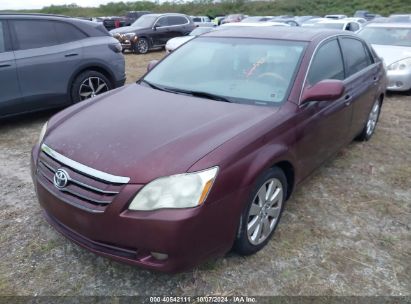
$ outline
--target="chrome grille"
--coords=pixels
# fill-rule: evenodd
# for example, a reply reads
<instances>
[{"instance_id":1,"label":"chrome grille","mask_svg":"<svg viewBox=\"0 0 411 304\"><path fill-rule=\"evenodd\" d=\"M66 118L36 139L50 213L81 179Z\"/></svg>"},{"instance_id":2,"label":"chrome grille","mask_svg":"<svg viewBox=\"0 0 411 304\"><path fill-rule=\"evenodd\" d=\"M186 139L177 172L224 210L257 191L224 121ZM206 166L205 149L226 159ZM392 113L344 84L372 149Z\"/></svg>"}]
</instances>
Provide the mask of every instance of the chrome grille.
<instances>
[{"instance_id":1,"label":"chrome grille","mask_svg":"<svg viewBox=\"0 0 411 304\"><path fill-rule=\"evenodd\" d=\"M37 167L37 176L39 181L46 189L66 202L82 209L92 212L103 212L107 205L109 205L120 191L123 186L128 182L129 178L110 175L110 174L93 169L69 159L60 154L43 144L38 160ZM56 186L54 182L55 174L59 169L63 169L67 174L67 185L61 188Z\"/></svg>"}]
</instances>

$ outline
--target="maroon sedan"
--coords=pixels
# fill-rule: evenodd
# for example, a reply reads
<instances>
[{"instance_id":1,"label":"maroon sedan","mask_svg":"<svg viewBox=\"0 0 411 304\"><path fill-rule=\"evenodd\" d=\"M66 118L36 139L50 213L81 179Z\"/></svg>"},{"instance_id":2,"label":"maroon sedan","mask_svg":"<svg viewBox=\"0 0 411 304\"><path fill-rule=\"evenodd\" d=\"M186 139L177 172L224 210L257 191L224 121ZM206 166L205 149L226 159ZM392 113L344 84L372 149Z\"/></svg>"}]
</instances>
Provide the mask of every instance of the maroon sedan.
<instances>
[{"instance_id":1,"label":"maroon sedan","mask_svg":"<svg viewBox=\"0 0 411 304\"><path fill-rule=\"evenodd\" d=\"M166 57L135 84L114 90L67 109L52 117L43 129L38 143L32 150L32 173L39 201L49 222L64 235L78 244L98 254L151 269L173 272L191 267L212 256L224 254L232 248L244 255L252 254L265 246L271 237L280 219L285 202L299 183L326 160L355 138L368 140L374 132L385 93L386 77L382 62L363 40L347 32L292 28L243 28L217 31L197 37Z\"/></svg>"}]
</instances>

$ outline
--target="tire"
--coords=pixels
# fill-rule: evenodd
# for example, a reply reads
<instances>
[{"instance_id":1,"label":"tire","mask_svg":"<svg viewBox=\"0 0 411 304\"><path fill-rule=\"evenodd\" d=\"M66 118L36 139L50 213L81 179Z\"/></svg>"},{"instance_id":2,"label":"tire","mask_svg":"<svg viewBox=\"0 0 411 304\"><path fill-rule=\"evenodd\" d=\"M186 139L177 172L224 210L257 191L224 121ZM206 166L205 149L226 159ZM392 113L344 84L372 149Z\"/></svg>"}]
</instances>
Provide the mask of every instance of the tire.
<instances>
[{"instance_id":1,"label":"tire","mask_svg":"<svg viewBox=\"0 0 411 304\"><path fill-rule=\"evenodd\" d=\"M250 196L249 201L240 218L240 223L236 239L233 247L234 251L242 255L250 255L255 253L264 247L268 243L274 232L278 224L282 214L287 191L287 181L284 173L279 167L273 167L260 176L257 181ZM267 199L271 192L273 200ZM270 185L276 189L270 191ZM259 198L263 197L264 202Z\"/></svg>"},{"instance_id":2,"label":"tire","mask_svg":"<svg viewBox=\"0 0 411 304\"><path fill-rule=\"evenodd\" d=\"M147 39L145 38L139 38L135 44L134 45L134 51L139 54L146 54L149 50L149 43Z\"/></svg>"},{"instance_id":3,"label":"tire","mask_svg":"<svg viewBox=\"0 0 411 304\"><path fill-rule=\"evenodd\" d=\"M373 135L378 122L381 110L381 107L382 103L380 99L377 99L374 103L371 109L364 127L360 134L357 138L357 140L362 141L368 141L372 136Z\"/></svg>"},{"instance_id":4,"label":"tire","mask_svg":"<svg viewBox=\"0 0 411 304\"><path fill-rule=\"evenodd\" d=\"M112 89L113 87L112 83L108 80L106 76L99 72L90 70L88 70L78 75L74 80L71 89L71 99L73 103L76 103L87 99L108 91Z\"/></svg>"}]
</instances>

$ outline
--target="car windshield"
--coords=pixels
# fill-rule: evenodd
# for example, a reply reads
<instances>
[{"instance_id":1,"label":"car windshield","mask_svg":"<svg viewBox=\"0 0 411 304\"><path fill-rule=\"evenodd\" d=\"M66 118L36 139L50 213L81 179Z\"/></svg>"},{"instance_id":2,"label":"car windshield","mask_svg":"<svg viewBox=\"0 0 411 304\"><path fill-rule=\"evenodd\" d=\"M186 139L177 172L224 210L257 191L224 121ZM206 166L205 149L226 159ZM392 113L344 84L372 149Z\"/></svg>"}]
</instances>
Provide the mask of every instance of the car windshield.
<instances>
[{"instance_id":1,"label":"car windshield","mask_svg":"<svg viewBox=\"0 0 411 304\"><path fill-rule=\"evenodd\" d=\"M400 46L404 46L411 47L411 28L406 28L372 27L367 27L357 34L371 44L385 45Z\"/></svg>"},{"instance_id":2,"label":"car windshield","mask_svg":"<svg viewBox=\"0 0 411 304\"><path fill-rule=\"evenodd\" d=\"M344 27L344 23L316 23L312 26L316 27L332 29L343 29Z\"/></svg>"},{"instance_id":3,"label":"car windshield","mask_svg":"<svg viewBox=\"0 0 411 304\"><path fill-rule=\"evenodd\" d=\"M158 17L158 15L151 15L147 14L149 15L144 15L142 16L138 19L131 25L134 27L151 27L154 23L155 21Z\"/></svg>"},{"instance_id":4,"label":"car windshield","mask_svg":"<svg viewBox=\"0 0 411 304\"><path fill-rule=\"evenodd\" d=\"M191 36L197 36L211 31L215 29L211 27L198 27L188 34Z\"/></svg>"},{"instance_id":5,"label":"car windshield","mask_svg":"<svg viewBox=\"0 0 411 304\"><path fill-rule=\"evenodd\" d=\"M205 37L199 37L182 46L166 58L147 75L142 82L146 84L150 84L154 87L172 91L199 93L221 97L220 100L241 103L264 105L275 105L284 101L292 84L307 42L260 39Z\"/></svg>"}]
</instances>

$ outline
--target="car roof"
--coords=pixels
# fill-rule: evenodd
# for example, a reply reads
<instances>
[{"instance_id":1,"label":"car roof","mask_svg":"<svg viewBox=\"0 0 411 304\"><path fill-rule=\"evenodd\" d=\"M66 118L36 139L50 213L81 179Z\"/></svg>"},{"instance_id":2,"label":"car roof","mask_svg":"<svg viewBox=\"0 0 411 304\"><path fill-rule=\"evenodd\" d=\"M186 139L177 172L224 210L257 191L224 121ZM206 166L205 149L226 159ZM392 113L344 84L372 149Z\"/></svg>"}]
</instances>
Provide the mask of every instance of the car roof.
<instances>
[{"instance_id":1,"label":"car roof","mask_svg":"<svg viewBox=\"0 0 411 304\"><path fill-rule=\"evenodd\" d=\"M63 19L61 18L67 19L71 19L73 18L68 16L62 15L50 14L30 13L0 13L0 18L5 19L11 18L16 19L22 18L39 19Z\"/></svg>"},{"instance_id":2,"label":"car roof","mask_svg":"<svg viewBox=\"0 0 411 304\"><path fill-rule=\"evenodd\" d=\"M201 36L206 37L221 37L244 38L274 39L296 41L313 41L319 39L325 39L337 35L355 35L345 31L329 29L311 28L287 27L227 27L222 31L212 31Z\"/></svg>"},{"instance_id":3,"label":"car roof","mask_svg":"<svg viewBox=\"0 0 411 304\"><path fill-rule=\"evenodd\" d=\"M366 28L367 27L373 27L390 28L411 28L411 23L399 23L391 22L393 23L386 22L388 23L373 23L367 24Z\"/></svg>"}]
</instances>

